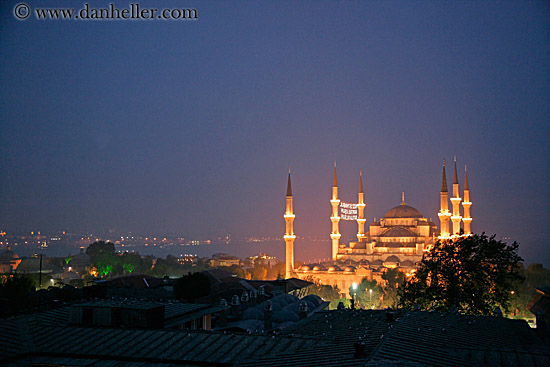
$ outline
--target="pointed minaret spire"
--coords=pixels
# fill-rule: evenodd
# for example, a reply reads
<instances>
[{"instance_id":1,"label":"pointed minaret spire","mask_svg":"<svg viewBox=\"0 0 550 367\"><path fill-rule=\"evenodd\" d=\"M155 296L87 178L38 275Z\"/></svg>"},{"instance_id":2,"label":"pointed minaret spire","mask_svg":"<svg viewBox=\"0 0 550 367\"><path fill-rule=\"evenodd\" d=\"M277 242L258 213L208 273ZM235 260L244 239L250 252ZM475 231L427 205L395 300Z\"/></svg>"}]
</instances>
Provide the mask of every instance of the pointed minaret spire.
<instances>
[{"instance_id":1,"label":"pointed minaret spire","mask_svg":"<svg viewBox=\"0 0 550 367\"><path fill-rule=\"evenodd\" d=\"M406 205L405 200L405 194L406 193L402 192L402 201L400 205Z\"/></svg>"},{"instance_id":2,"label":"pointed minaret spire","mask_svg":"<svg viewBox=\"0 0 550 367\"><path fill-rule=\"evenodd\" d=\"M290 166L289 168L288 175L287 192L286 196L292 196L291 180L290 171Z\"/></svg>"},{"instance_id":3,"label":"pointed minaret spire","mask_svg":"<svg viewBox=\"0 0 550 367\"><path fill-rule=\"evenodd\" d=\"M442 183L440 195L440 210L438 214L440 221L440 234L439 239L445 239L449 238L450 233L449 232L449 222L451 215L448 208L448 195L446 175L445 168L445 161L444 159L443 164Z\"/></svg>"},{"instance_id":4,"label":"pointed minaret spire","mask_svg":"<svg viewBox=\"0 0 550 367\"><path fill-rule=\"evenodd\" d=\"M464 190L469 190L468 182L467 171L467 167L465 164L465 177L464 186Z\"/></svg>"},{"instance_id":5,"label":"pointed minaret spire","mask_svg":"<svg viewBox=\"0 0 550 367\"><path fill-rule=\"evenodd\" d=\"M336 160L334 163L334 170L333 183L333 187L337 187L338 186L337 182L336 165Z\"/></svg>"},{"instance_id":6,"label":"pointed minaret spire","mask_svg":"<svg viewBox=\"0 0 550 367\"><path fill-rule=\"evenodd\" d=\"M456 156L454 156L454 172L453 185L456 184L458 184L457 167L456 166Z\"/></svg>"},{"instance_id":7,"label":"pointed minaret spire","mask_svg":"<svg viewBox=\"0 0 550 367\"><path fill-rule=\"evenodd\" d=\"M362 174L362 171L360 171L360 178L359 189L359 193L362 194L363 192Z\"/></svg>"},{"instance_id":8,"label":"pointed minaret spire","mask_svg":"<svg viewBox=\"0 0 550 367\"><path fill-rule=\"evenodd\" d=\"M445 169L445 160L443 160L443 168L442 181L441 192L448 192L447 187L447 183Z\"/></svg>"},{"instance_id":9,"label":"pointed minaret spire","mask_svg":"<svg viewBox=\"0 0 550 367\"><path fill-rule=\"evenodd\" d=\"M460 203L462 199L460 198L459 189L456 160L456 155L454 158L454 170L453 187L453 191L451 199L450 199L453 207L452 212L451 220L453 225L453 229L451 235L456 236L460 235L460 231L461 221L462 218L460 214Z\"/></svg>"}]
</instances>

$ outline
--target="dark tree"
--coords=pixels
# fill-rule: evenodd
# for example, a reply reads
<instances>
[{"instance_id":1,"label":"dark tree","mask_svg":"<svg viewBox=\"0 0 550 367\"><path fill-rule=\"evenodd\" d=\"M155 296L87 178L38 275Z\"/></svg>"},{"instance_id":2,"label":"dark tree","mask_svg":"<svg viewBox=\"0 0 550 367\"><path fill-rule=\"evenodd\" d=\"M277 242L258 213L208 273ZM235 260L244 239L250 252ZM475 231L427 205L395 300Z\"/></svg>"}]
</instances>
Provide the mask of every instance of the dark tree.
<instances>
[{"instance_id":1,"label":"dark tree","mask_svg":"<svg viewBox=\"0 0 550 367\"><path fill-rule=\"evenodd\" d=\"M0 278L0 314L3 317L16 314L33 306L31 294L34 292L34 287L33 280L28 275L2 275Z\"/></svg>"},{"instance_id":2,"label":"dark tree","mask_svg":"<svg viewBox=\"0 0 550 367\"><path fill-rule=\"evenodd\" d=\"M93 256L106 253L113 254L115 253L115 245L110 242L98 241L89 245L86 250L86 254Z\"/></svg>"},{"instance_id":3,"label":"dark tree","mask_svg":"<svg viewBox=\"0 0 550 367\"><path fill-rule=\"evenodd\" d=\"M386 281L386 285L383 287L384 293L384 297L383 306L386 307L397 308L399 299L398 294L398 288L401 287L404 281L405 275L400 271L395 268L390 268L382 275L382 279Z\"/></svg>"},{"instance_id":4,"label":"dark tree","mask_svg":"<svg viewBox=\"0 0 550 367\"><path fill-rule=\"evenodd\" d=\"M328 285L324 285L315 281L312 277L308 277L306 280L315 283L309 287L308 294L312 294L316 295L320 297L326 301L332 301L340 298L340 293L337 287L335 287Z\"/></svg>"},{"instance_id":5,"label":"dark tree","mask_svg":"<svg viewBox=\"0 0 550 367\"><path fill-rule=\"evenodd\" d=\"M353 284L349 289L349 295L356 300L355 306L369 309L373 308L377 308L380 306L379 302L381 297L384 293L382 287L378 284L376 280L368 280L368 278L363 278L361 282L354 287Z\"/></svg>"},{"instance_id":6,"label":"dark tree","mask_svg":"<svg viewBox=\"0 0 550 367\"><path fill-rule=\"evenodd\" d=\"M179 278L174 285L174 293L177 298L184 300L188 302L192 302L196 299L208 295L210 291L210 281L208 277L201 273L190 273Z\"/></svg>"},{"instance_id":7,"label":"dark tree","mask_svg":"<svg viewBox=\"0 0 550 367\"><path fill-rule=\"evenodd\" d=\"M115 253L115 245L110 242L99 241L91 244L87 247L86 252L92 259L93 264L95 265L100 276L104 276L111 275L114 273L120 273L123 271L118 271L122 269L118 263L118 259Z\"/></svg>"},{"instance_id":8,"label":"dark tree","mask_svg":"<svg viewBox=\"0 0 550 367\"><path fill-rule=\"evenodd\" d=\"M512 290L520 284L523 279L520 273L522 259L518 254L519 245L515 242L511 245L496 240L494 235L489 238L483 234L463 237L453 240L438 241L434 246L424 257L416 273L410 278L405 280L404 286L399 288L400 304L405 307L416 305L423 309L434 310L450 310L454 305L459 311L469 314L491 315L497 306L504 311L508 309Z\"/></svg>"}]
</instances>

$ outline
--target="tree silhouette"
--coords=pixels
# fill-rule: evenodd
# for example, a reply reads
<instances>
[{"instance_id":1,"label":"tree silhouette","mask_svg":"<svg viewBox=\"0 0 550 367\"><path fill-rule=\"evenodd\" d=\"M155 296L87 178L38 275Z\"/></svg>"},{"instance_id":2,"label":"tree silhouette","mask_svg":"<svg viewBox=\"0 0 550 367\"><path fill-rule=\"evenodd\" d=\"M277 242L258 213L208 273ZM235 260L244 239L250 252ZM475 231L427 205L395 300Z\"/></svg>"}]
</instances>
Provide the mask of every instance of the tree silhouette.
<instances>
[{"instance_id":1,"label":"tree silhouette","mask_svg":"<svg viewBox=\"0 0 550 367\"><path fill-rule=\"evenodd\" d=\"M416 304L421 308L431 310L435 309L448 310L454 307L459 311L469 314L491 315L496 307L507 310L510 302L511 292L523 279L520 273L522 258L517 254L519 245L515 242L511 245L495 240L495 236L488 238L485 234L457 238L459 239L438 241L434 246L424 257L416 273L404 282L404 286L399 288L400 304L405 307L411 307Z\"/></svg>"}]
</instances>

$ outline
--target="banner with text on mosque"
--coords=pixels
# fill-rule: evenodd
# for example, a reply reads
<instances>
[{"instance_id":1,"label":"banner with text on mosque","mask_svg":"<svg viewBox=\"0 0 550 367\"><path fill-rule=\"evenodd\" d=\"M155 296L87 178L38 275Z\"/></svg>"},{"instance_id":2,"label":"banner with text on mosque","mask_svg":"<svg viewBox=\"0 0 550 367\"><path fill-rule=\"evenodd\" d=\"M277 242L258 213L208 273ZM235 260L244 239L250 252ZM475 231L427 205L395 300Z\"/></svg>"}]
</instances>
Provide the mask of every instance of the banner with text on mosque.
<instances>
[{"instance_id":1,"label":"banner with text on mosque","mask_svg":"<svg viewBox=\"0 0 550 367\"><path fill-rule=\"evenodd\" d=\"M340 205L340 216L342 220L357 220L358 216L358 204L354 203L349 203L341 202Z\"/></svg>"}]
</instances>

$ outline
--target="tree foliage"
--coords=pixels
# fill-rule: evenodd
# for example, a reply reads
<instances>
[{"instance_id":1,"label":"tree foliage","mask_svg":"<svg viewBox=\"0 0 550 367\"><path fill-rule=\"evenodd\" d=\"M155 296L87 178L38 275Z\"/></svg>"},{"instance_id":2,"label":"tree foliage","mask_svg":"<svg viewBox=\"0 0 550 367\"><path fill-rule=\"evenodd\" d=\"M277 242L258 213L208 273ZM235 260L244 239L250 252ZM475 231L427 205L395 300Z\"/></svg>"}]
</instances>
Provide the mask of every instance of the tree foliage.
<instances>
[{"instance_id":1,"label":"tree foliage","mask_svg":"<svg viewBox=\"0 0 550 367\"><path fill-rule=\"evenodd\" d=\"M463 237L453 240L438 241L434 246L424 257L416 273L409 279L405 280L403 287L399 288L400 304L406 307L417 305L421 308L431 310L435 309L450 310L454 305L459 311L469 314L491 315L496 307L500 307L504 311L508 309L510 303L511 291L523 280L520 271L521 258L518 254L519 245L515 242L511 245L495 239L494 235L490 238L483 234Z\"/></svg>"},{"instance_id":2,"label":"tree foliage","mask_svg":"<svg viewBox=\"0 0 550 367\"><path fill-rule=\"evenodd\" d=\"M355 307L365 308L369 309L376 308L380 308L380 301L381 297L384 293L382 287L378 284L376 280L368 280L368 278L363 278L361 283L357 284L355 289L352 285L349 289L349 294L354 298L355 302Z\"/></svg>"},{"instance_id":3,"label":"tree foliage","mask_svg":"<svg viewBox=\"0 0 550 367\"><path fill-rule=\"evenodd\" d=\"M395 268L390 268L382 275L382 279L386 281L384 288L383 286L384 294L383 302L382 306L384 307L397 308L399 301L398 288L402 286L405 277L404 273L400 271Z\"/></svg>"},{"instance_id":4,"label":"tree foliage","mask_svg":"<svg viewBox=\"0 0 550 367\"><path fill-rule=\"evenodd\" d=\"M340 293L338 288L328 285L323 285L319 283L314 283L309 289L308 293L316 295L320 297L326 301L331 301L335 300L340 299ZM313 281L312 279L308 281Z\"/></svg>"},{"instance_id":5,"label":"tree foliage","mask_svg":"<svg viewBox=\"0 0 550 367\"><path fill-rule=\"evenodd\" d=\"M550 269L546 269L542 264L533 263L525 267L522 266L521 273L525 279L523 283L511 292L510 314L508 316L524 318L534 318L533 313L527 309L527 305L536 293L536 288L543 287L550 287Z\"/></svg>"},{"instance_id":6,"label":"tree foliage","mask_svg":"<svg viewBox=\"0 0 550 367\"><path fill-rule=\"evenodd\" d=\"M85 253L93 257L99 254L109 253L114 255L115 253L115 246L113 243L109 242L100 241L96 241L88 246Z\"/></svg>"},{"instance_id":7,"label":"tree foliage","mask_svg":"<svg viewBox=\"0 0 550 367\"><path fill-rule=\"evenodd\" d=\"M2 275L0 278L0 315L5 316L15 314L29 306L31 303L31 294L34 290L34 284L32 278L26 275Z\"/></svg>"}]
</instances>

